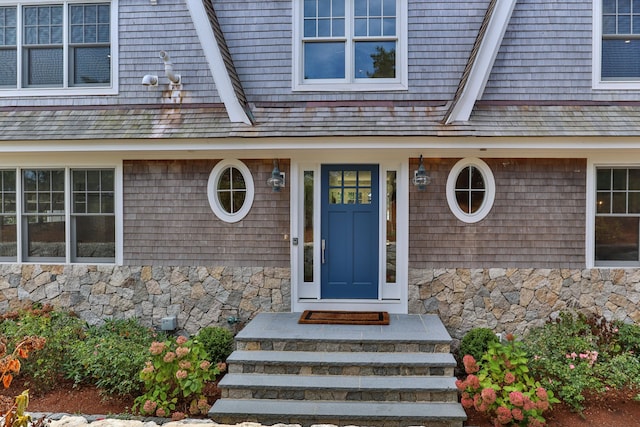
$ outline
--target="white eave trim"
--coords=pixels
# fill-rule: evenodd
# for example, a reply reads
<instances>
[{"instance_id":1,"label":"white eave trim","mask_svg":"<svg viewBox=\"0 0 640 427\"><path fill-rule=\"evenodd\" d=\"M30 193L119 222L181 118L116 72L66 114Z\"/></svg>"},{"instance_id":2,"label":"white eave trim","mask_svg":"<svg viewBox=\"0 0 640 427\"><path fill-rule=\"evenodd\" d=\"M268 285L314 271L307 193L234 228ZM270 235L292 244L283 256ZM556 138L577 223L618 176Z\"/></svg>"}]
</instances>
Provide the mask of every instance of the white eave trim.
<instances>
[{"instance_id":1,"label":"white eave trim","mask_svg":"<svg viewBox=\"0 0 640 427\"><path fill-rule=\"evenodd\" d=\"M480 99L484 90L508 25L517 0L497 0L486 29L484 36L481 41L466 82L461 93L450 110L448 117L446 117L445 124L449 124L455 122L464 122L468 121L477 100Z\"/></svg>"},{"instance_id":2,"label":"white eave trim","mask_svg":"<svg viewBox=\"0 0 640 427\"><path fill-rule=\"evenodd\" d=\"M186 0L196 31L206 58L213 76L214 82L219 95L226 108L230 121L236 123L242 122L248 125L252 124L250 119L235 93L232 82L225 65L224 60L210 23L202 0Z\"/></svg>"}]
</instances>

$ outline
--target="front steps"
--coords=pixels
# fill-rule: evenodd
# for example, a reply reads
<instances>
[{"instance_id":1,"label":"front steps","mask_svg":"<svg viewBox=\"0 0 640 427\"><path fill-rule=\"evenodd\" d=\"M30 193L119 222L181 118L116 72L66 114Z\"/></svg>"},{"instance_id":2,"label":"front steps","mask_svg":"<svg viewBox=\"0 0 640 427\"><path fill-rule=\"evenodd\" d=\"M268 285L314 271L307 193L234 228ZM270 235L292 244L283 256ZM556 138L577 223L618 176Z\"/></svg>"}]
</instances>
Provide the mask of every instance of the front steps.
<instances>
[{"instance_id":1,"label":"front steps","mask_svg":"<svg viewBox=\"0 0 640 427\"><path fill-rule=\"evenodd\" d=\"M236 337L237 350L227 359L228 372L220 383L223 395L210 410L209 416L218 423L258 422L267 425L280 423L310 425L321 424L398 427L415 426L438 427L461 427L467 416L458 402L454 374L455 360L449 352L451 338L436 315L392 315L388 326L318 325L301 325L297 323L299 313L262 313L250 322Z\"/></svg>"}]
</instances>

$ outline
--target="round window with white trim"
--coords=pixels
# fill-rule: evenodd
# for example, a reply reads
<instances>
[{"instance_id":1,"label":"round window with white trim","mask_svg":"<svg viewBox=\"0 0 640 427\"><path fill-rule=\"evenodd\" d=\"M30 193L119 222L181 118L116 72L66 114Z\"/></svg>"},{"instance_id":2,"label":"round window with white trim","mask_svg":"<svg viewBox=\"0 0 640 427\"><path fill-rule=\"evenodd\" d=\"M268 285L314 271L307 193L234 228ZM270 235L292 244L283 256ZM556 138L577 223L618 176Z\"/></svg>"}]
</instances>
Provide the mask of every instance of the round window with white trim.
<instances>
[{"instance_id":1,"label":"round window with white trim","mask_svg":"<svg viewBox=\"0 0 640 427\"><path fill-rule=\"evenodd\" d=\"M448 176L446 189L447 195L447 201L451 211L458 219L466 223L475 223L485 218L490 211L493 205L495 197L495 181L490 168L484 161L476 158L467 158L459 161L454 165Z\"/></svg>"},{"instance_id":2,"label":"round window with white trim","mask_svg":"<svg viewBox=\"0 0 640 427\"><path fill-rule=\"evenodd\" d=\"M252 176L249 169L243 162L234 159L232 160L222 160L214 167L209 177L207 190L209 203L215 215L220 219L229 223L234 223L240 221L247 215L251 208L254 197L254 185Z\"/></svg>"}]
</instances>

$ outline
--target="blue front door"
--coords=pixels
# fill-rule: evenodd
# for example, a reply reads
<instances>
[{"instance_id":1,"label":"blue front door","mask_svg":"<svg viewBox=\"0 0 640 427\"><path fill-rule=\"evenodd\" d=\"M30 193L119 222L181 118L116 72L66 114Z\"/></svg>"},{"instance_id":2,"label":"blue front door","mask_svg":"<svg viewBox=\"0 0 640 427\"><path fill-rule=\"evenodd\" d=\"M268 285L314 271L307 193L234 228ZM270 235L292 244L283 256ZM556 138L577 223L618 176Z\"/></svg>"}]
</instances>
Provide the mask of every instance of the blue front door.
<instances>
[{"instance_id":1,"label":"blue front door","mask_svg":"<svg viewBox=\"0 0 640 427\"><path fill-rule=\"evenodd\" d=\"M378 165L323 165L321 172L322 177L321 230L321 299L378 299L379 208L378 193L379 195Z\"/></svg>"}]
</instances>

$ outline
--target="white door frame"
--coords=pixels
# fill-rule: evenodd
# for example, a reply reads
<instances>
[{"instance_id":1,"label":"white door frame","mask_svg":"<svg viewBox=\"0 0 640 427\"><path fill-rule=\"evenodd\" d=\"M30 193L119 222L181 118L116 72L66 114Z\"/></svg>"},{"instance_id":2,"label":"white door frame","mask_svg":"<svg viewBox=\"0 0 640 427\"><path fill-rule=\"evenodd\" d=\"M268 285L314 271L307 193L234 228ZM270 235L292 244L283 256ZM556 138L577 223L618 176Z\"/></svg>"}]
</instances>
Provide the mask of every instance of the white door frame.
<instances>
[{"instance_id":1,"label":"white door frame","mask_svg":"<svg viewBox=\"0 0 640 427\"><path fill-rule=\"evenodd\" d=\"M314 156L310 158L292 158L290 174L291 258L291 303L292 311L297 312L312 309L334 310L385 311L404 314L408 312L408 193L409 185L408 158L394 159L358 155L358 156L340 156L339 160L325 156ZM320 196L320 165L327 163L335 164L346 163L374 163L380 166L380 211L379 232L381 237L379 248L379 298L374 300L324 300L320 298ZM396 171L396 283L386 283L386 212L386 178L389 171ZM304 171L313 172L314 180L313 197L314 201L313 226L313 241L314 245L313 258L313 282L304 282Z\"/></svg>"}]
</instances>

